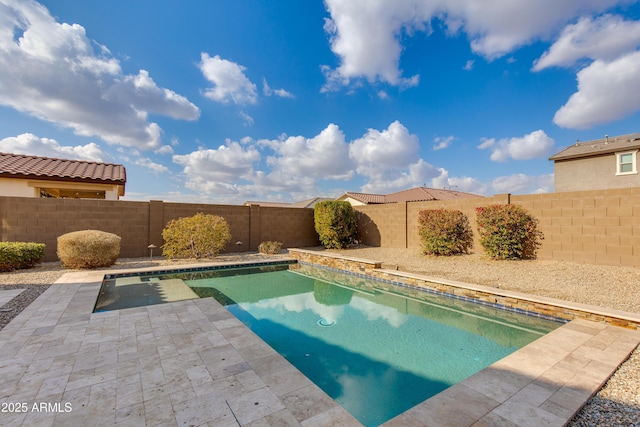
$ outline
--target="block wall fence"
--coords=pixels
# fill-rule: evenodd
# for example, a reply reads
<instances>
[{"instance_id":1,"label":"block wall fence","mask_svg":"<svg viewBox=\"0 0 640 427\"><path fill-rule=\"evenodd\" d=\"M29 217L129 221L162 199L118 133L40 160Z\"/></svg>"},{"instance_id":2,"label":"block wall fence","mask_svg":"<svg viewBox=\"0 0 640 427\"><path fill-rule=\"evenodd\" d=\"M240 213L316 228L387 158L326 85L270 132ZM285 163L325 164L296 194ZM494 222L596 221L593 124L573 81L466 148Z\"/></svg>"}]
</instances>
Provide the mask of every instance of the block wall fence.
<instances>
[{"instance_id":1,"label":"block wall fence","mask_svg":"<svg viewBox=\"0 0 640 427\"><path fill-rule=\"evenodd\" d=\"M314 229L312 209L300 209L271 207L173 203L159 201L141 202L75 199L26 198L19 197L0 197L0 241L17 241L46 243L45 261L57 261L57 237L68 232L89 229L96 229L116 234L121 237L121 258L149 256L148 244L153 244L158 247L153 253L159 256L163 242L162 230L170 220L194 215L199 212L223 216L229 224L232 237L224 252L236 252L255 251L262 241L275 240L283 243L283 247L307 247L319 245L318 237Z\"/></svg>"},{"instance_id":2,"label":"block wall fence","mask_svg":"<svg viewBox=\"0 0 640 427\"><path fill-rule=\"evenodd\" d=\"M383 247L420 249L418 230L418 212L424 209L458 209L467 215L474 231L474 251L482 251L476 228L476 208L493 204L519 204L539 220L539 225L545 236L538 254L538 258L585 263L640 267L640 187L630 188L527 195L514 195L504 194L469 199L359 206L355 208L358 218L358 239L366 245ZM310 247L320 245L314 227L312 209L177 203L159 201L139 202L96 200L0 197L0 241L33 241L47 244L45 261L56 261L56 237L68 232L86 229L98 229L122 236L121 257L143 257L149 254L147 247L151 243L159 247L163 244L161 231L170 220L201 212L223 216L230 224L232 239L225 252L255 251L261 241L274 240L282 242L284 247Z\"/></svg>"},{"instance_id":3,"label":"block wall fence","mask_svg":"<svg viewBox=\"0 0 640 427\"><path fill-rule=\"evenodd\" d=\"M538 258L594 264L640 267L640 187L631 188L524 195L499 194L491 197L444 201L414 202L385 205L369 205L356 207L359 227L359 240L366 245L396 248L421 248L418 232L418 211L425 209L457 209L467 215L474 233L474 252L482 251L476 227L476 208L493 204L519 204L537 218L544 237Z\"/></svg>"}]
</instances>

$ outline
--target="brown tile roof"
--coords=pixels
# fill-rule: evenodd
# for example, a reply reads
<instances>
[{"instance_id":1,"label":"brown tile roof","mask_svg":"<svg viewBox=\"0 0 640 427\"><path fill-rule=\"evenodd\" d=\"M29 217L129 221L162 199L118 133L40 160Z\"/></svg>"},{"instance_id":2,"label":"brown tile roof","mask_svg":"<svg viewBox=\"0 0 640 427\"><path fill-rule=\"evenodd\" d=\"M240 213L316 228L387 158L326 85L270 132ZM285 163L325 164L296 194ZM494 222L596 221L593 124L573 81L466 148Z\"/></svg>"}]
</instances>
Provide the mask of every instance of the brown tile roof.
<instances>
[{"instance_id":1,"label":"brown tile roof","mask_svg":"<svg viewBox=\"0 0 640 427\"><path fill-rule=\"evenodd\" d=\"M382 204L386 203L385 200L385 195L374 194L366 193L348 192L341 197L350 197L363 203L368 204Z\"/></svg>"},{"instance_id":2,"label":"brown tile roof","mask_svg":"<svg viewBox=\"0 0 640 427\"><path fill-rule=\"evenodd\" d=\"M386 195L386 203L418 201L443 200L447 200L474 197L481 197L474 194L450 190L438 189L423 187L414 188Z\"/></svg>"},{"instance_id":3,"label":"brown tile roof","mask_svg":"<svg viewBox=\"0 0 640 427\"><path fill-rule=\"evenodd\" d=\"M438 189L423 187L416 187L410 189L384 195L365 193L347 192L342 197L346 196L367 204L380 204L419 201L443 200L447 200L463 198L478 197L482 196L469 193L450 190Z\"/></svg>"},{"instance_id":4,"label":"brown tile roof","mask_svg":"<svg viewBox=\"0 0 640 427\"><path fill-rule=\"evenodd\" d=\"M310 199L292 203L281 202L259 201L245 201L244 204L246 206L255 205L259 205L262 207L276 207L299 208L313 208L317 202L333 200L335 199L327 198L317 197Z\"/></svg>"},{"instance_id":5,"label":"brown tile roof","mask_svg":"<svg viewBox=\"0 0 640 427\"><path fill-rule=\"evenodd\" d=\"M54 179L58 180L92 182L111 183L124 185L126 181L126 171L123 165L104 163L62 159L6 153L0 153L0 176L7 177L21 177L39 179Z\"/></svg>"},{"instance_id":6,"label":"brown tile roof","mask_svg":"<svg viewBox=\"0 0 640 427\"><path fill-rule=\"evenodd\" d=\"M548 160L559 160L593 156L640 148L640 133L624 135L613 137L607 137L600 139L574 144L551 156Z\"/></svg>"}]
</instances>

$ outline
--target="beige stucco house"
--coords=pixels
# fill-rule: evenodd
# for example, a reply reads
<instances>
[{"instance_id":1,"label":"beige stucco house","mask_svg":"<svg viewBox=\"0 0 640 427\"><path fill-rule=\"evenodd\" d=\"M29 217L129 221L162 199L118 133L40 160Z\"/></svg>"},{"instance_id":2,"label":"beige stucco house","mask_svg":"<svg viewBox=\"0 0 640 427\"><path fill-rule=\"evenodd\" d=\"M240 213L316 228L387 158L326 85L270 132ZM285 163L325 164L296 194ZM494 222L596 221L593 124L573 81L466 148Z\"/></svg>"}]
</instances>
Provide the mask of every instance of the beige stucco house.
<instances>
[{"instance_id":1,"label":"beige stucco house","mask_svg":"<svg viewBox=\"0 0 640 427\"><path fill-rule=\"evenodd\" d=\"M640 187L640 175L638 171L638 153L640 149L640 132L616 137L610 137L579 143L570 146L549 158L554 162L554 186L556 192L607 189L612 188Z\"/></svg>"},{"instance_id":2,"label":"beige stucco house","mask_svg":"<svg viewBox=\"0 0 640 427\"><path fill-rule=\"evenodd\" d=\"M126 180L126 171L123 165L62 159L6 153L0 153L0 196L21 197L85 198L115 200L124 195Z\"/></svg>"}]
</instances>

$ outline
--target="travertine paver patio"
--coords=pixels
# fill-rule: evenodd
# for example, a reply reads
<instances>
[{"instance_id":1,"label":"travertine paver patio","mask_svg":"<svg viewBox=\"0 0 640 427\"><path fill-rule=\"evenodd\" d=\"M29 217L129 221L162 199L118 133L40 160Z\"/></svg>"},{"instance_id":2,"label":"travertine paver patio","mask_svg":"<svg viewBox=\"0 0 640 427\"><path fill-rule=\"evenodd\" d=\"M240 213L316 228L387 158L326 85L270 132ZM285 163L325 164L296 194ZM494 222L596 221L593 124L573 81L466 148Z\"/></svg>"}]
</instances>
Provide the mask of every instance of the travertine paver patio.
<instances>
[{"instance_id":1,"label":"travertine paver patio","mask_svg":"<svg viewBox=\"0 0 640 427\"><path fill-rule=\"evenodd\" d=\"M24 291L24 289L12 289L10 290L0 290L0 307L1 307L10 301Z\"/></svg>"},{"instance_id":2,"label":"travertine paver patio","mask_svg":"<svg viewBox=\"0 0 640 427\"><path fill-rule=\"evenodd\" d=\"M360 425L352 416L261 340L212 298L199 299L92 314L103 273L69 273L44 293L0 332L0 401L9 412L0 412L0 424L16 426L123 425L172 426L202 425L219 426L298 426ZM388 422L387 426L456 425L464 426L563 425L600 386L640 341L640 332L586 321L574 321Z\"/></svg>"}]
</instances>

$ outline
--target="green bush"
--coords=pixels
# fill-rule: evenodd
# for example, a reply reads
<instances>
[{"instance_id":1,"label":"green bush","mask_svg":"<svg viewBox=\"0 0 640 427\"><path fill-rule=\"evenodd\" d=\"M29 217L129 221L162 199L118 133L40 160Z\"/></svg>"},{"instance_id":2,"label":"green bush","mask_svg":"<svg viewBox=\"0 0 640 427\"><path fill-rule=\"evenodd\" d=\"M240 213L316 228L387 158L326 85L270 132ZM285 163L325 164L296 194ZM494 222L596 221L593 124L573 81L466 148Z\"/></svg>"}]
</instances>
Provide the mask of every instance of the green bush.
<instances>
[{"instance_id":1,"label":"green bush","mask_svg":"<svg viewBox=\"0 0 640 427\"><path fill-rule=\"evenodd\" d=\"M266 242L261 242L258 248L258 252L262 254L278 254L280 251L282 247L282 243L275 241L264 241Z\"/></svg>"},{"instance_id":2,"label":"green bush","mask_svg":"<svg viewBox=\"0 0 640 427\"><path fill-rule=\"evenodd\" d=\"M115 263L120 253L120 246L121 238L114 234L98 230L82 230L61 235L57 239L57 254L60 261L63 266L69 268L89 269L109 266Z\"/></svg>"},{"instance_id":3,"label":"green bush","mask_svg":"<svg viewBox=\"0 0 640 427\"><path fill-rule=\"evenodd\" d=\"M355 241L357 223L355 211L349 202L343 201L325 201L316 204L314 208L314 221L315 229L319 236L320 242L327 248L335 248L340 249Z\"/></svg>"},{"instance_id":4,"label":"green bush","mask_svg":"<svg viewBox=\"0 0 640 427\"><path fill-rule=\"evenodd\" d=\"M491 205L491 206L476 208L478 229L480 236L480 242L489 256L495 259L532 259L536 257L536 252L540 245L544 235L537 227L539 222L519 205Z\"/></svg>"},{"instance_id":5,"label":"green bush","mask_svg":"<svg viewBox=\"0 0 640 427\"><path fill-rule=\"evenodd\" d=\"M473 246L473 233L466 215L457 210L451 210L440 209L436 210L423 210L419 212L418 223L419 221L419 233L421 240L423 253L430 255L454 255L468 252Z\"/></svg>"},{"instance_id":6,"label":"green bush","mask_svg":"<svg viewBox=\"0 0 640 427\"><path fill-rule=\"evenodd\" d=\"M220 216L201 213L192 216L170 221L164 229L162 235L165 242L162 247L164 256L170 259L175 258L212 258L219 254L231 239L231 235L229 227L225 219Z\"/></svg>"},{"instance_id":7,"label":"green bush","mask_svg":"<svg viewBox=\"0 0 640 427\"><path fill-rule=\"evenodd\" d=\"M40 261L44 255L45 244L29 242L0 242L0 271L4 272L32 267Z\"/></svg>"}]
</instances>

